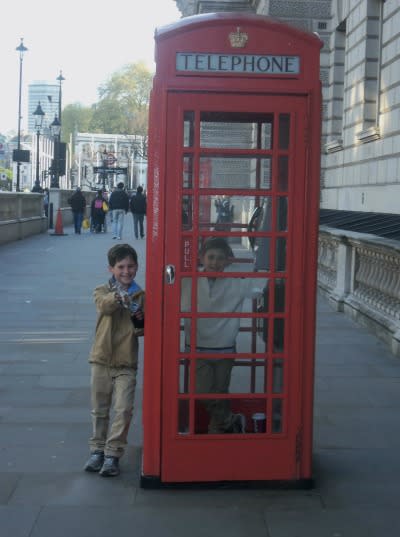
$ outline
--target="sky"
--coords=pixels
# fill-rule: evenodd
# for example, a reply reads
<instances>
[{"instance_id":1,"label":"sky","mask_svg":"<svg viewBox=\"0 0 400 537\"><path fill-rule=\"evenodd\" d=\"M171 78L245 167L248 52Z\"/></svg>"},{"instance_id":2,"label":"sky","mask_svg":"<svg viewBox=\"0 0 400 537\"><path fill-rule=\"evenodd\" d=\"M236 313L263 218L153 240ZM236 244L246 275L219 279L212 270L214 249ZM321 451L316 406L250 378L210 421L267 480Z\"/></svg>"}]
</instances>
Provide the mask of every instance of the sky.
<instances>
[{"instance_id":1,"label":"sky","mask_svg":"<svg viewBox=\"0 0 400 537\"><path fill-rule=\"evenodd\" d=\"M109 4L94 0L69 0L65 2L50 0L20 0L7 3L7 8L2 11L0 35L0 66L1 72L0 95L0 134L17 133L18 122L19 71L20 67L19 52L14 49L19 46L21 36L28 51L23 54L22 77L21 130L27 129L28 85L36 80L58 84L56 79L61 69L65 80L62 86L62 105L79 102L85 105L91 105L98 100L97 88L124 65L143 60L151 70L155 71L154 56L154 28L176 21L181 17L174 0L112 0Z\"/></svg>"}]
</instances>

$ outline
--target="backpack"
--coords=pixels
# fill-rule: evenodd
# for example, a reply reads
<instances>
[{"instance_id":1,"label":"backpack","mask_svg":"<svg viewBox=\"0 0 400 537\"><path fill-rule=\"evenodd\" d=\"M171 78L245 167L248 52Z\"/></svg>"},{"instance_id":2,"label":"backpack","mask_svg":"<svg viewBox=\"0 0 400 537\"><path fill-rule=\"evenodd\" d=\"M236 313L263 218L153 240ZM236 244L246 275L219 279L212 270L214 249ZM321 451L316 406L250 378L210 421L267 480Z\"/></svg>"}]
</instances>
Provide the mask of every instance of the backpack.
<instances>
[{"instance_id":1,"label":"backpack","mask_svg":"<svg viewBox=\"0 0 400 537\"><path fill-rule=\"evenodd\" d=\"M102 209L103 205L103 200L101 199L96 199L95 201L94 208L97 209Z\"/></svg>"}]
</instances>

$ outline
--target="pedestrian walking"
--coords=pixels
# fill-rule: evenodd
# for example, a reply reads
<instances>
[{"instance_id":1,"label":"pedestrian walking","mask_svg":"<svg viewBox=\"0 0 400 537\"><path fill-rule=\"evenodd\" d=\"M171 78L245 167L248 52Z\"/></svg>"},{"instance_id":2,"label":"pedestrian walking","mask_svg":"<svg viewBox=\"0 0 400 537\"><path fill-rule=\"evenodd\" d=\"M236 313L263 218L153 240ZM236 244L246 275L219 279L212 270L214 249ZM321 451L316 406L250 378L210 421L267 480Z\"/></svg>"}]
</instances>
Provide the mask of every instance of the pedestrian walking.
<instances>
[{"instance_id":1,"label":"pedestrian walking","mask_svg":"<svg viewBox=\"0 0 400 537\"><path fill-rule=\"evenodd\" d=\"M113 230L113 239L121 239L123 231L124 218L129 209L129 197L124 188L124 183L120 182L117 186L116 190L111 193L109 200L109 207L112 212Z\"/></svg>"},{"instance_id":2,"label":"pedestrian walking","mask_svg":"<svg viewBox=\"0 0 400 537\"><path fill-rule=\"evenodd\" d=\"M81 187L77 187L74 193L68 200L68 202L71 207L73 214L74 226L76 234L80 234L82 225L83 218L86 207L86 200L81 191Z\"/></svg>"},{"instance_id":3,"label":"pedestrian walking","mask_svg":"<svg viewBox=\"0 0 400 537\"><path fill-rule=\"evenodd\" d=\"M131 197L130 202L130 208L133 215L134 233L136 239L138 239L140 234L140 238L144 238L144 218L146 214L147 208L147 201L146 197L143 193L143 186L138 186L135 194Z\"/></svg>"}]
</instances>

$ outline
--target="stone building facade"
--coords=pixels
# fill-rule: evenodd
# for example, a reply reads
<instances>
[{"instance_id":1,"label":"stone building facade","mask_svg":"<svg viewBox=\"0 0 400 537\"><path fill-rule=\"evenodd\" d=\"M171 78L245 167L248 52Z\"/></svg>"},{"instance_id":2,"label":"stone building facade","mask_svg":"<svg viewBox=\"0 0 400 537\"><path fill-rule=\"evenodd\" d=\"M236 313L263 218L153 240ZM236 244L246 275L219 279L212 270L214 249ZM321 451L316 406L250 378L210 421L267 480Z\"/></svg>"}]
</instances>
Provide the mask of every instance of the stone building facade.
<instances>
[{"instance_id":1,"label":"stone building facade","mask_svg":"<svg viewBox=\"0 0 400 537\"><path fill-rule=\"evenodd\" d=\"M321 173L321 209L399 214L400 203L400 87L400 5L398 0L195 0L175 0L178 8L184 16L217 11L248 11L273 17L309 31L318 32L324 43L321 53L321 78L323 90L323 105Z\"/></svg>"},{"instance_id":2,"label":"stone building facade","mask_svg":"<svg viewBox=\"0 0 400 537\"><path fill-rule=\"evenodd\" d=\"M136 189L139 185L147 188L147 140L141 136L135 135L123 135L88 133L74 133L74 161L72 165L72 182L74 186L80 186L86 190L95 190L99 188L110 190L119 182L123 182L128 190Z\"/></svg>"}]
</instances>

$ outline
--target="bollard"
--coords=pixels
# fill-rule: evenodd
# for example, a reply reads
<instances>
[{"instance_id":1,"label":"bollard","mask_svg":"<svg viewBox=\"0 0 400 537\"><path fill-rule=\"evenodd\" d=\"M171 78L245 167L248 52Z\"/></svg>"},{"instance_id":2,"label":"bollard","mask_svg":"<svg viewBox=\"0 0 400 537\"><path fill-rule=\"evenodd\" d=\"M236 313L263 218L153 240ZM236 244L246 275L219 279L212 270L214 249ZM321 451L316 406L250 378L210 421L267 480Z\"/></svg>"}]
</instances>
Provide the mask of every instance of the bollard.
<instances>
[{"instance_id":1,"label":"bollard","mask_svg":"<svg viewBox=\"0 0 400 537\"><path fill-rule=\"evenodd\" d=\"M53 229L53 203L50 203L49 206L49 229Z\"/></svg>"}]
</instances>

